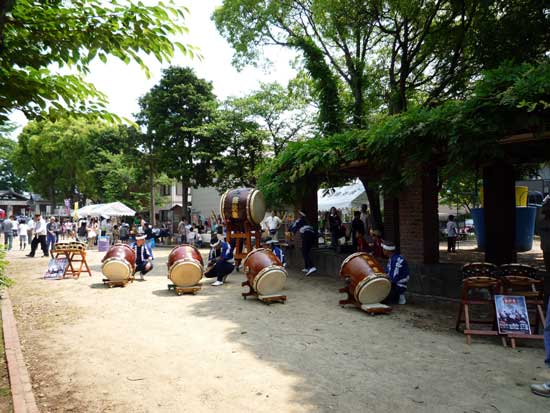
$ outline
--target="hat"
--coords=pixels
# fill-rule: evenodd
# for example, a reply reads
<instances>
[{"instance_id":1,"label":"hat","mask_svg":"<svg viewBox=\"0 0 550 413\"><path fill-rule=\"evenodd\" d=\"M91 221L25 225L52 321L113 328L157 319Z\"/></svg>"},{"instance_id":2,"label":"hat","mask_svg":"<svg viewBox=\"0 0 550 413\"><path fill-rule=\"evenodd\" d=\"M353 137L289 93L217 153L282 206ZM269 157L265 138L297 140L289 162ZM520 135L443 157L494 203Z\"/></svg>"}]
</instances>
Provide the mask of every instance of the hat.
<instances>
[{"instance_id":1,"label":"hat","mask_svg":"<svg viewBox=\"0 0 550 413\"><path fill-rule=\"evenodd\" d=\"M306 217L306 215L303 211L299 210L298 213L300 216L305 217Z\"/></svg>"},{"instance_id":2,"label":"hat","mask_svg":"<svg viewBox=\"0 0 550 413\"><path fill-rule=\"evenodd\" d=\"M138 232L136 235L136 240L145 240L147 235L142 232Z\"/></svg>"},{"instance_id":3,"label":"hat","mask_svg":"<svg viewBox=\"0 0 550 413\"><path fill-rule=\"evenodd\" d=\"M381 246L382 246L383 249L387 251L395 251L396 249L396 247L394 243L390 241L383 241Z\"/></svg>"},{"instance_id":4,"label":"hat","mask_svg":"<svg viewBox=\"0 0 550 413\"><path fill-rule=\"evenodd\" d=\"M279 243L279 241L277 240L271 239L267 241L266 240L266 244L275 245Z\"/></svg>"}]
</instances>

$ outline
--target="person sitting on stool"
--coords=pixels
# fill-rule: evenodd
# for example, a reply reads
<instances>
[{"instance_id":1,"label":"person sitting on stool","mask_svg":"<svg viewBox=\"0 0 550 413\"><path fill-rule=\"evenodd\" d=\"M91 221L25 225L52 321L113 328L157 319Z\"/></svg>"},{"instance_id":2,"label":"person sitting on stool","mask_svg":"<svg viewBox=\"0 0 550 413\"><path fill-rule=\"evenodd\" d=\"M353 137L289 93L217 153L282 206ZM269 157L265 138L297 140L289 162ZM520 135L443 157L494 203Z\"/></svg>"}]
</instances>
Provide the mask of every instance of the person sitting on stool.
<instances>
[{"instance_id":1,"label":"person sitting on stool","mask_svg":"<svg viewBox=\"0 0 550 413\"><path fill-rule=\"evenodd\" d=\"M391 290L389 295L384 301L385 304L406 304L405 294L410 276L408 264L404 257L397 253L395 245L389 241L383 241L382 246L384 254L388 259L386 270L386 272L391 281Z\"/></svg>"},{"instance_id":2,"label":"person sitting on stool","mask_svg":"<svg viewBox=\"0 0 550 413\"><path fill-rule=\"evenodd\" d=\"M135 272L140 271L140 279L144 281L144 275L152 270L153 266L151 262L154 258L151 250L149 246L145 244L146 235L142 233L138 233L136 237L136 241L131 244L131 248L135 251L136 255L136 263Z\"/></svg>"},{"instance_id":3,"label":"person sitting on stool","mask_svg":"<svg viewBox=\"0 0 550 413\"><path fill-rule=\"evenodd\" d=\"M234 269L234 264L233 249L230 244L214 235L211 240L211 250L209 256L209 267L212 267L203 275L207 278L216 278L216 281L212 283L212 286L222 286L226 278Z\"/></svg>"}]
</instances>

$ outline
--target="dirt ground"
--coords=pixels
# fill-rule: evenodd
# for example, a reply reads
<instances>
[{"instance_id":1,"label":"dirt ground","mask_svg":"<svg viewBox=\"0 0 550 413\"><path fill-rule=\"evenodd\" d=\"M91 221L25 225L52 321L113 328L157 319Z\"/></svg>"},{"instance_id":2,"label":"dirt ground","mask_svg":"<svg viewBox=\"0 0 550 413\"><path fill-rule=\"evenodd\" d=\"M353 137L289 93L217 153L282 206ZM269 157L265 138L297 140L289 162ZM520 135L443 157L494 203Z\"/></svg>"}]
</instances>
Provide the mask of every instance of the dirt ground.
<instances>
[{"instance_id":1,"label":"dirt ground","mask_svg":"<svg viewBox=\"0 0 550 413\"><path fill-rule=\"evenodd\" d=\"M178 296L168 291L165 264L169 249L156 249L155 270L142 282L135 282L125 288L107 288L102 285L99 262L104 253L89 252L89 260L95 275L55 281L41 279L48 260L44 258L26 258L18 251L10 253L10 272L17 282L10 292L14 306L24 353L32 378L37 400L43 412L337 412L549 412L550 400L531 395L528 385L535 380L550 379L550 371L543 370L543 350L539 343L514 349L502 347L497 339L475 339L473 346L466 346L464 336L453 330L456 303L429 301L414 296L406 306L396 307L392 315L372 317L356 309L339 307L338 281L321 277L304 278L300 273L291 270L286 290L287 304L265 305L253 299L242 300L240 283L245 277L240 273L232 274L227 285L213 288L206 279L202 290L195 296Z\"/></svg>"}]
</instances>

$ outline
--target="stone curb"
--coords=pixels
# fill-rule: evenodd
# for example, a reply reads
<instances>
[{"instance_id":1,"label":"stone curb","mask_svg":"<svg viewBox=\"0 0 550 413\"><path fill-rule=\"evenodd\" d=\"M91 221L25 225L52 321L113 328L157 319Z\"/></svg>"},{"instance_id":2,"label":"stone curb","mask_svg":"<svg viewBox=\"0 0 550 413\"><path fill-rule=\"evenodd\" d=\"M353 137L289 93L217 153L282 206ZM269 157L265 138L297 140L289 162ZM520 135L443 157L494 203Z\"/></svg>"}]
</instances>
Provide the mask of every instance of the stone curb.
<instances>
[{"instance_id":1,"label":"stone curb","mask_svg":"<svg viewBox=\"0 0 550 413\"><path fill-rule=\"evenodd\" d=\"M8 291L4 289L1 304L5 352L9 375L13 404L13 413L39 413L32 389L30 377L26 367L21 348L11 301Z\"/></svg>"}]
</instances>

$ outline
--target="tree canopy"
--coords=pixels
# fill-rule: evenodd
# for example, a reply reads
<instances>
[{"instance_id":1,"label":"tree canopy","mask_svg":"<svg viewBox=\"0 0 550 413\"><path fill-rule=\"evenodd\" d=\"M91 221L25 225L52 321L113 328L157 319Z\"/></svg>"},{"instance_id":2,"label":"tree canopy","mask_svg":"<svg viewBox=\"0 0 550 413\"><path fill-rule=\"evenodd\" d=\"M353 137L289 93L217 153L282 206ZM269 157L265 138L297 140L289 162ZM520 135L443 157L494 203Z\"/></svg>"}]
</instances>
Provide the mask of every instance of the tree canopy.
<instances>
[{"instance_id":1,"label":"tree canopy","mask_svg":"<svg viewBox=\"0 0 550 413\"><path fill-rule=\"evenodd\" d=\"M550 113L550 62L546 60L536 64L509 65L486 72L483 78L475 84L473 95L468 100L453 100L432 108L419 107L398 115L390 115L374 124L367 130L353 130L325 137L321 136L305 141L292 143L277 157L265 162L259 170L258 184L264 192L268 201L274 203L287 202L292 203L308 183L308 176L315 175L328 184L342 179L341 168L356 160L366 161L370 170L377 174L387 193L398 192L404 185L409 184L422 172L423 168L430 165L439 167L441 180L464 169L474 170L485 162L507 156L498 140L516 132L531 132L538 136L545 130L544 120Z\"/></svg>"},{"instance_id":2,"label":"tree canopy","mask_svg":"<svg viewBox=\"0 0 550 413\"><path fill-rule=\"evenodd\" d=\"M71 113L98 115L111 118L105 110L106 97L91 84L83 80L83 75L89 72L90 64L96 57L105 62L109 56L115 56L125 62L136 61L148 74L148 70L142 59L142 53L152 55L161 61L170 60L177 48L185 53L192 53L192 47L176 42L172 37L185 31L184 18L185 8L177 7L170 1L153 6L129 0L105 2L96 0L50 1L13 0L1 2L0 10L0 121L5 121L12 110L20 110L30 119L45 116L55 118Z\"/></svg>"}]
</instances>

